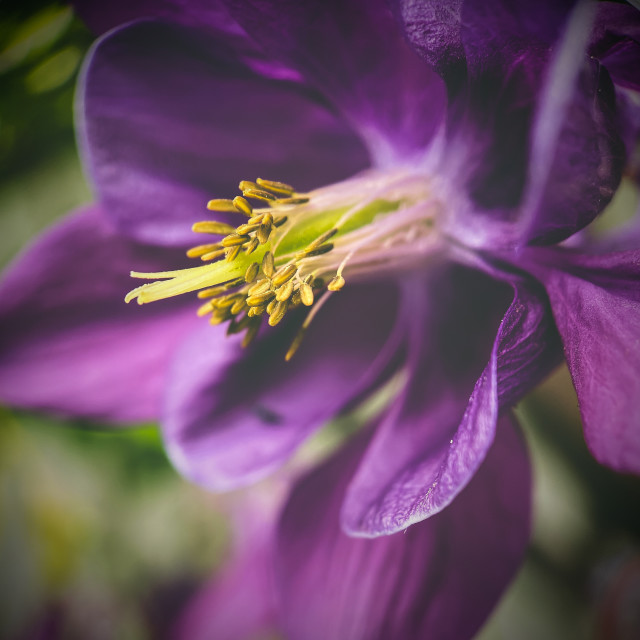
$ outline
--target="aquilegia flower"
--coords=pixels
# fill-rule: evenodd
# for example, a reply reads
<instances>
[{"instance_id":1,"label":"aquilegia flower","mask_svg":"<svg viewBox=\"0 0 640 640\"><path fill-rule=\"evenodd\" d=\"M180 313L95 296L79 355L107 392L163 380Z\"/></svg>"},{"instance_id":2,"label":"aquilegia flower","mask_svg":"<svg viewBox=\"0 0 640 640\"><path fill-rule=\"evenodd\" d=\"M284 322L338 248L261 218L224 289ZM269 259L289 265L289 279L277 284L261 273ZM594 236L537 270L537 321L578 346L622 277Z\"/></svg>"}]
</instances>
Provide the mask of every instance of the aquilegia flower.
<instances>
[{"instance_id":1,"label":"aquilegia flower","mask_svg":"<svg viewBox=\"0 0 640 640\"><path fill-rule=\"evenodd\" d=\"M520 443L501 414L560 362L563 346L580 401L587 441L597 459L621 471L639 471L640 301L637 234L625 237L625 251L606 253L581 232L610 202L638 136L638 15L632 7L610 3L531 2L230 1L226 9L216 3L77 2L82 16L99 31L141 17L102 36L91 52L80 84L78 111L80 142L100 203L67 219L34 245L13 267L2 284L3 353L0 362L0 394L10 404L121 422L160 418L170 457L186 476L217 491L247 484L278 468L315 429L393 381L399 390L369 436L301 482L285 510L277 535L285 628L292 637L464 637L474 632L517 566L528 535L529 478ZM341 535L371 537L398 532L446 508L484 463L466 491L445 511L401 537L365 542ZM129 269L149 280L126 297L153 304L142 309L121 303ZM351 597L358 598L327 636L319 622ZM202 312L217 328L195 315L192 291L199 291ZM214 236L193 248L193 229ZM179 249L203 264L187 269ZM205 201L216 219L199 220ZM311 589L318 590L312 609L304 609ZM358 558L345 578L346 558ZM370 598L372 587L386 606ZM442 535L451 547L441 554Z\"/></svg>"}]
</instances>

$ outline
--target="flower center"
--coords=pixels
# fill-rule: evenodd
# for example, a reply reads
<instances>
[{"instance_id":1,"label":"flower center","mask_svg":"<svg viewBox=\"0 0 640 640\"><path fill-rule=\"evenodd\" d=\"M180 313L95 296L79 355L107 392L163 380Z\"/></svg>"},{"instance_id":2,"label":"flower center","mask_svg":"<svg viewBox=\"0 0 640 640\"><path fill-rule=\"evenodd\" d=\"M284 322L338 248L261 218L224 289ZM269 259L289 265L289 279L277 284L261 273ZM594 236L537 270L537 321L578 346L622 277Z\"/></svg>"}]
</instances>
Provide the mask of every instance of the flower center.
<instances>
[{"instance_id":1,"label":"flower center","mask_svg":"<svg viewBox=\"0 0 640 640\"><path fill-rule=\"evenodd\" d=\"M329 296L343 288L347 278L357 280L414 266L439 243L434 224L440 210L439 202L429 191L429 182L425 176L405 171L390 173L371 171L346 181L306 193L299 193L285 183L260 179L240 182L241 195L229 200L211 200L206 207L213 212L233 212L248 218L237 227L213 220L194 223L193 232L219 236L217 241L196 245L186 254L208 264L188 269L153 273L130 272L132 277L156 280L133 289L125 298L126 303L134 299L142 304L194 291L205 301L198 310L198 315L209 316L211 324L229 323L228 335L245 331L243 347L252 341L266 316L271 327L277 325L290 309L305 305L311 309L285 357L289 360L297 349L310 322Z\"/></svg>"}]
</instances>

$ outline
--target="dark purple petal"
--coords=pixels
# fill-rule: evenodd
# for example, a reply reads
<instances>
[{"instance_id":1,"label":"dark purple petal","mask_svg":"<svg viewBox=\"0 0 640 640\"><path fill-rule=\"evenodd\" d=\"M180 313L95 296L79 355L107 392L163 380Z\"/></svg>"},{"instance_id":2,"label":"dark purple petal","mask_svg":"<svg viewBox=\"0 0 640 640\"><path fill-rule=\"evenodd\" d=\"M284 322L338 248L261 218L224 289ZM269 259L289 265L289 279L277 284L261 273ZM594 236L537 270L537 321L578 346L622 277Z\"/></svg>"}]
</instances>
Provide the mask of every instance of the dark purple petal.
<instances>
[{"instance_id":1,"label":"dark purple petal","mask_svg":"<svg viewBox=\"0 0 640 640\"><path fill-rule=\"evenodd\" d=\"M345 451L303 479L294 491L281 519L276 559L279 572L279 590L284 630L291 640L387 640L393 638L405 640L432 638L457 640L472 637L488 615L517 569L528 541L530 526L530 474L528 460L521 441L506 419L501 425L495 444L475 478L448 509L428 520L409 528L406 532L372 540L352 539L339 530L338 517L343 493L358 459L358 446Z\"/></svg>"},{"instance_id":2,"label":"dark purple petal","mask_svg":"<svg viewBox=\"0 0 640 640\"><path fill-rule=\"evenodd\" d=\"M519 279L513 281L514 298L501 323L496 342L497 372L497 389L500 408L512 406L546 377L556 367L562 363L562 344L555 325L549 303L544 291L540 285L530 280L524 281Z\"/></svg>"},{"instance_id":3,"label":"dark purple petal","mask_svg":"<svg viewBox=\"0 0 640 640\"><path fill-rule=\"evenodd\" d=\"M373 382L394 351L384 348L393 337L396 293L392 286L353 286L332 298L312 322L299 350L290 362L284 362L284 356L301 323L301 315L295 315L276 329L269 329L246 351L241 349L238 337L225 338L222 332L207 327L194 335L179 353L169 381L166 409L163 423L169 453L177 467L195 482L217 490L224 490L253 481L281 465L310 433L321 426Z\"/></svg>"},{"instance_id":4,"label":"dark purple petal","mask_svg":"<svg viewBox=\"0 0 640 640\"><path fill-rule=\"evenodd\" d=\"M83 21L96 33L103 33L123 24L142 18L158 18L169 22L173 22L187 26L209 29L230 34L243 32L239 26L231 19L223 3L219 0L142 0L109 0L109 2L101 2L93 0L71 0L74 8Z\"/></svg>"},{"instance_id":5,"label":"dark purple petal","mask_svg":"<svg viewBox=\"0 0 640 640\"><path fill-rule=\"evenodd\" d=\"M361 142L323 106L312 100L308 92L295 83L265 78L247 68L224 43L192 30L148 21L123 28L104 37L93 50L86 65L80 93L79 115L86 160L102 204L122 234L165 246L192 243L191 223L208 215L204 206L210 198L234 197L239 180L260 177L280 179L304 189L341 179L363 168L369 160Z\"/></svg>"},{"instance_id":6,"label":"dark purple petal","mask_svg":"<svg viewBox=\"0 0 640 640\"><path fill-rule=\"evenodd\" d=\"M433 0L426 2L417 2L413 0L395 0L394 5L398 18L408 40L433 69L445 80L450 87L458 88L459 83L466 78L466 60L461 38L461 22L462 0Z\"/></svg>"},{"instance_id":7,"label":"dark purple petal","mask_svg":"<svg viewBox=\"0 0 640 640\"><path fill-rule=\"evenodd\" d=\"M619 134L615 95L609 76L597 61L587 59L585 52L592 24L590 7L582 3L567 16L568 3L539 4L499 3L493 16L493 4L471 2L464 5L463 15L465 46L470 49L471 74L466 92L460 92L449 107L448 142L442 170L465 186L474 205L468 224L460 225L460 231L478 235L473 229L481 227L486 245L492 248L497 244L550 243L564 239L589 223L608 203L619 181L624 162L624 149ZM547 31L544 19L535 20L536 13L550 10L554 16ZM524 35L521 40L516 28L520 24Z\"/></svg>"},{"instance_id":8,"label":"dark purple petal","mask_svg":"<svg viewBox=\"0 0 640 640\"><path fill-rule=\"evenodd\" d=\"M607 72L593 59L587 65L581 61L591 21L590 10L580 7L572 15L562 42L556 54L538 104L533 125L527 191L524 197L521 215L525 242L541 244L560 241L587 225L609 202L619 183L624 164L625 150L619 135L614 90Z\"/></svg>"},{"instance_id":9,"label":"dark purple petal","mask_svg":"<svg viewBox=\"0 0 640 640\"><path fill-rule=\"evenodd\" d=\"M374 536L398 531L441 510L463 489L481 463L493 440L498 412L496 333L501 318L509 304L507 287L477 272L459 267L450 267L442 272L434 273L428 287L413 286L409 293L405 315L410 356L405 369L409 380L379 428L348 491L342 516L345 529L357 535Z\"/></svg>"},{"instance_id":10,"label":"dark purple petal","mask_svg":"<svg viewBox=\"0 0 640 640\"><path fill-rule=\"evenodd\" d=\"M601 256L549 251L532 255L539 263L531 268L543 281L548 293L578 397L587 443L597 460L619 471L640 472L640 321L640 252L637 250Z\"/></svg>"},{"instance_id":11,"label":"dark purple petal","mask_svg":"<svg viewBox=\"0 0 640 640\"><path fill-rule=\"evenodd\" d=\"M440 79L419 57L404 40L386 0L228 0L229 11L244 29L272 56L300 72L304 78L337 106L366 140L377 164L406 161L408 155L422 154L442 120L445 102L444 86Z\"/></svg>"},{"instance_id":12,"label":"dark purple petal","mask_svg":"<svg viewBox=\"0 0 640 640\"><path fill-rule=\"evenodd\" d=\"M180 616L170 637L174 640L240 640L267 637L277 631L277 604L273 568L274 527L276 520L276 504L264 504L265 496L255 492L251 499L247 496L235 497L235 512L232 517L234 534L231 556L222 568L189 603ZM273 500L273 486L266 502L282 502L278 496Z\"/></svg>"},{"instance_id":13,"label":"dark purple petal","mask_svg":"<svg viewBox=\"0 0 640 640\"><path fill-rule=\"evenodd\" d=\"M535 65L546 60L549 49L561 35L566 19L576 1L572 0L560 2L556 0L542 0L532 3L527 0L493 0L487 3L480 0L465 0L462 5L461 24L461 37L470 75L476 77L489 73L494 74L508 74L517 60L527 58L527 65Z\"/></svg>"},{"instance_id":14,"label":"dark purple petal","mask_svg":"<svg viewBox=\"0 0 640 640\"><path fill-rule=\"evenodd\" d=\"M589 54L599 59L609 72L615 84L640 91L640 33L640 10L628 5L610 2L599 2L597 8L597 14L590 44Z\"/></svg>"},{"instance_id":15,"label":"dark purple petal","mask_svg":"<svg viewBox=\"0 0 640 640\"><path fill-rule=\"evenodd\" d=\"M64 220L36 241L9 269L0 285L0 398L10 405L108 421L133 422L157 418L165 374L172 351L197 322L191 300L174 301L145 308L124 304L124 294L136 284L129 276L129 269L157 270L168 264L178 265L182 260L174 250L152 250L124 241L114 234L97 209L87 209Z\"/></svg>"}]
</instances>

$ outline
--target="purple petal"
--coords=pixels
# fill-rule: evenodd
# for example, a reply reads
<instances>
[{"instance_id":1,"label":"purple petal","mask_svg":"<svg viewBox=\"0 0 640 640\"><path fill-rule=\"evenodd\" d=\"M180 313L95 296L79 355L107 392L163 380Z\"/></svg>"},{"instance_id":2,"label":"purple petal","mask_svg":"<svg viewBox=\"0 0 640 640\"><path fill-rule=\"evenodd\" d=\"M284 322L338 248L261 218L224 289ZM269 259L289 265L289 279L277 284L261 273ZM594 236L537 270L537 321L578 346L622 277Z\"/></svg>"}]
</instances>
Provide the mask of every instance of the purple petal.
<instances>
[{"instance_id":1,"label":"purple petal","mask_svg":"<svg viewBox=\"0 0 640 640\"><path fill-rule=\"evenodd\" d=\"M597 8L597 15L588 53L600 60L609 72L615 84L635 90L640 92L640 75L638 71L640 63L640 11L636 8L627 5L610 2L599 2Z\"/></svg>"},{"instance_id":2,"label":"purple petal","mask_svg":"<svg viewBox=\"0 0 640 640\"><path fill-rule=\"evenodd\" d=\"M589 223L608 203L619 181L624 162L624 147L620 139L614 91L608 75L597 62L584 56L591 27L592 11L581 3L567 18L568 3L534 3L497 3L495 15L493 4L469 2L463 8L463 37L470 61L471 73L467 90L456 97L449 108L448 141L442 170L465 186L474 205L464 223L458 225L457 233L470 235L469 241L477 243L477 237L482 237L484 245L494 249L496 244L551 243L564 239ZM546 11L555 17L543 20Z\"/></svg>"},{"instance_id":3,"label":"purple petal","mask_svg":"<svg viewBox=\"0 0 640 640\"><path fill-rule=\"evenodd\" d=\"M1 355L0 360L0 397L8 404L20 407L45 410L67 415L121 422L143 421L158 418L160 396L169 359L176 346L193 327L197 320L190 300L143 308L124 304L124 294L135 285L129 276L130 268L153 271L182 261L176 253L168 250L153 250L124 241L114 234L97 209L87 209L64 220L36 241L10 268L0 286Z\"/></svg>"},{"instance_id":4,"label":"purple petal","mask_svg":"<svg viewBox=\"0 0 640 640\"><path fill-rule=\"evenodd\" d=\"M386 0L306 0L302 3L297 0L228 0L229 11L242 27L272 56L299 71L306 80L324 94L341 110L366 141L378 165L407 160L407 155L423 154L434 133L440 125L444 113L445 99L444 86L440 79L407 44L400 31Z\"/></svg>"},{"instance_id":5,"label":"purple petal","mask_svg":"<svg viewBox=\"0 0 640 640\"><path fill-rule=\"evenodd\" d=\"M473 636L488 615L517 569L528 541L530 526L530 476L528 460L520 439L505 419L493 448L473 481L447 510L398 534L373 540L352 539L339 530L338 517L342 496L358 457L358 447L353 447L304 478L295 489L281 519L276 557L279 570L279 591L285 634L293 640L371 640L435 638L456 640Z\"/></svg>"},{"instance_id":6,"label":"purple petal","mask_svg":"<svg viewBox=\"0 0 640 640\"><path fill-rule=\"evenodd\" d=\"M283 180L303 189L344 178L366 166L368 159L361 142L337 119L297 84L265 78L241 63L226 43L185 28L144 21L110 33L99 41L89 57L81 85L79 111L86 159L100 199L119 230L128 236L157 244L182 245L192 242L191 224L207 215L205 204L211 198L234 197L240 179L254 179L258 176Z\"/></svg>"},{"instance_id":7,"label":"purple petal","mask_svg":"<svg viewBox=\"0 0 640 640\"><path fill-rule=\"evenodd\" d=\"M625 151L617 130L614 90L607 72L594 60L587 66L582 62L592 20L592 7L581 3L572 14L563 39L549 70L549 75L537 106L533 129L527 192L524 197L521 216L526 240L531 243L545 243L558 242L587 225L609 202L619 182L624 164Z\"/></svg>"},{"instance_id":8,"label":"purple petal","mask_svg":"<svg viewBox=\"0 0 640 640\"><path fill-rule=\"evenodd\" d=\"M514 288L514 298L501 323L496 343L497 369L498 382L497 387L500 408L512 406L546 377L556 367L562 363L562 345L545 292L538 284L532 281L515 280L512 284Z\"/></svg>"},{"instance_id":9,"label":"purple petal","mask_svg":"<svg viewBox=\"0 0 640 640\"><path fill-rule=\"evenodd\" d=\"M142 18L156 18L193 27L204 28L230 33L241 33L241 29L230 17L223 3L218 0L190 0L186 2L179 0L109 0L109 2L97 2L93 0L71 0L74 8L83 21L96 33L103 33L123 24Z\"/></svg>"},{"instance_id":10,"label":"purple petal","mask_svg":"<svg viewBox=\"0 0 640 640\"><path fill-rule=\"evenodd\" d=\"M193 336L179 354L169 380L164 426L169 453L177 467L193 481L216 490L226 490L255 480L282 464L308 435L327 421L372 383L393 353L393 349L384 348L393 338L396 294L393 287L378 286L354 287L331 298L312 323L299 350L290 362L284 362L284 356L302 320L299 314L275 329L267 329L257 343L246 351L241 349L239 337L225 338L222 333L207 327Z\"/></svg>"},{"instance_id":11,"label":"purple petal","mask_svg":"<svg viewBox=\"0 0 640 640\"><path fill-rule=\"evenodd\" d=\"M434 274L428 288L413 287L410 292L410 310L405 314L410 355L406 369L408 382L378 430L348 491L342 516L345 530L356 535L373 536L396 532L439 511L447 505L467 483L482 461L493 439L498 412L497 357L494 345L497 327L508 305L508 288L476 272L452 266L443 273Z\"/></svg>"},{"instance_id":12,"label":"purple petal","mask_svg":"<svg viewBox=\"0 0 640 640\"><path fill-rule=\"evenodd\" d=\"M428 63L449 85L456 88L466 75L466 61L461 39L461 20L462 0L432 0L428 2L416 2L412 0L395 0L394 5L407 39Z\"/></svg>"},{"instance_id":13,"label":"purple petal","mask_svg":"<svg viewBox=\"0 0 640 640\"><path fill-rule=\"evenodd\" d=\"M597 459L619 471L640 472L640 325L640 252L637 250L601 256L573 254L547 251L538 255L539 264L532 269L543 281L548 292L556 322L564 343L566 357L578 396L587 444Z\"/></svg>"},{"instance_id":14,"label":"purple petal","mask_svg":"<svg viewBox=\"0 0 640 640\"><path fill-rule=\"evenodd\" d=\"M281 501L280 496L273 500L274 487L268 487L271 491L265 502L278 504L262 504L266 496L253 493L252 499L247 496L235 497L233 550L230 558L219 573L191 600L179 618L170 637L174 640L237 640L266 637L277 632L277 606L273 566L274 527L276 519L276 508Z\"/></svg>"}]
</instances>

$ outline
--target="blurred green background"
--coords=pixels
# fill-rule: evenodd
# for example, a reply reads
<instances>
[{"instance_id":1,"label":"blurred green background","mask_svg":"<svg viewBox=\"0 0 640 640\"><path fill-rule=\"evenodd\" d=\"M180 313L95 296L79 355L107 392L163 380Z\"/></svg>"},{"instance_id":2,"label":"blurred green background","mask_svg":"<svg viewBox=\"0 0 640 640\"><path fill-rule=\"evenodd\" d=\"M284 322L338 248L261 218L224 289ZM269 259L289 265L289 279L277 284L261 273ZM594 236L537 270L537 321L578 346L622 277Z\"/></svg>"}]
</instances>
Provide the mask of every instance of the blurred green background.
<instances>
[{"instance_id":1,"label":"blurred green background","mask_svg":"<svg viewBox=\"0 0 640 640\"><path fill-rule=\"evenodd\" d=\"M122 432L85 424L71 424L0 408L0 638L146 639L166 637L171 621L191 594L221 564L230 541L220 499L184 482L168 464L155 426ZM575 395L565 368L560 370L517 408L532 451L535 470L535 526L532 544L523 568L480 636L481 640L614 638L633 640L640 637L640 481L615 474L595 463L584 446ZM92 198L75 151L72 116L73 93L79 67L93 37L65 5L55 3L3 1L0 7L0 265L5 266L32 237L58 217ZM638 192L627 183L612 212L629 212L637 202Z\"/></svg>"}]
</instances>

